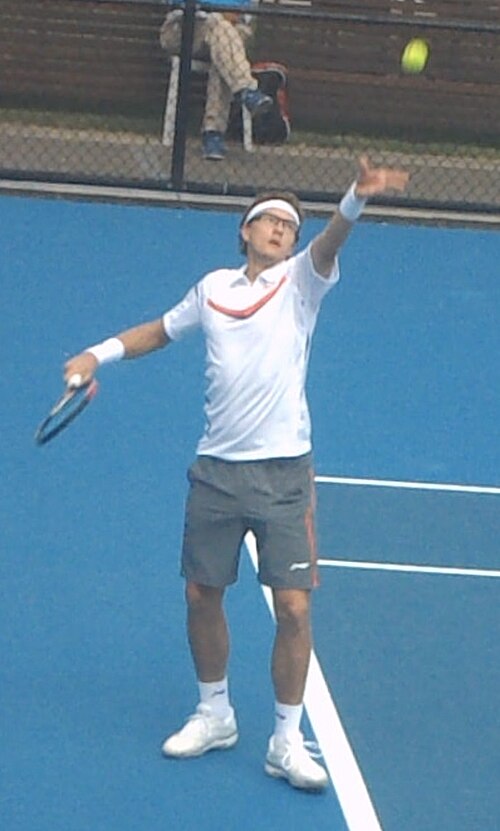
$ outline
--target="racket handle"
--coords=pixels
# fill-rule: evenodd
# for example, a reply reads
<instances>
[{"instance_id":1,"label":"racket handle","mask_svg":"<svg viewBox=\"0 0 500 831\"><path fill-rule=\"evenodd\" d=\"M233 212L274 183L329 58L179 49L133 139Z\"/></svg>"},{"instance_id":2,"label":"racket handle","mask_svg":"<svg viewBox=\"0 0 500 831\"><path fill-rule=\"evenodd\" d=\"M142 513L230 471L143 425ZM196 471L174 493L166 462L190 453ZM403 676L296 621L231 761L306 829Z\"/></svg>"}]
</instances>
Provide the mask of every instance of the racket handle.
<instances>
[{"instance_id":1,"label":"racket handle","mask_svg":"<svg viewBox=\"0 0 500 831\"><path fill-rule=\"evenodd\" d=\"M81 373L74 373L68 380L67 385L68 389L78 389L82 384L83 379Z\"/></svg>"}]
</instances>

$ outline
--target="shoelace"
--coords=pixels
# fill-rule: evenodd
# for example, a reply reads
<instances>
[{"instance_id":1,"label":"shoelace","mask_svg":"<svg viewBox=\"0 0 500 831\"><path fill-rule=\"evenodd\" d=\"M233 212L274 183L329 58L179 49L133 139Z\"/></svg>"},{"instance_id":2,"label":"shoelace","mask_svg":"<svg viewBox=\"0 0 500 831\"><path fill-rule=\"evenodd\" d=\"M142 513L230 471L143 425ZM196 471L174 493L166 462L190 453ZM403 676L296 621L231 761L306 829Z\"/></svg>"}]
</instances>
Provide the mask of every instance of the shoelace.
<instances>
[{"instance_id":1,"label":"shoelace","mask_svg":"<svg viewBox=\"0 0 500 831\"><path fill-rule=\"evenodd\" d=\"M189 716L186 723L201 721L207 724L207 722L213 719L217 719L218 718L207 704L199 703L194 713Z\"/></svg>"},{"instance_id":2,"label":"shoelace","mask_svg":"<svg viewBox=\"0 0 500 831\"><path fill-rule=\"evenodd\" d=\"M322 758L322 753L318 743L311 740L307 740L302 743L304 748L311 758L318 759Z\"/></svg>"},{"instance_id":3,"label":"shoelace","mask_svg":"<svg viewBox=\"0 0 500 831\"><path fill-rule=\"evenodd\" d=\"M203 704L199 704L195 712L190 715L187 720L186 725L195 722L202 722L206 723L208 717L209 719L211 714L208 708Z\"/></svg>"},{"instance_id":4,"label":"shoelace","mask_svg":"<svg viewBox=\"0 0 500 831\"><path fill-rule=\"evenodd\" d=\"M283 758L283 767L286 769L290 768L293 761L294 756L306 756L311 760L318 759L322 757L321 751L317 742L311 741L304 741L300 740L290 745Z\"/></svg>"}]
</instances>

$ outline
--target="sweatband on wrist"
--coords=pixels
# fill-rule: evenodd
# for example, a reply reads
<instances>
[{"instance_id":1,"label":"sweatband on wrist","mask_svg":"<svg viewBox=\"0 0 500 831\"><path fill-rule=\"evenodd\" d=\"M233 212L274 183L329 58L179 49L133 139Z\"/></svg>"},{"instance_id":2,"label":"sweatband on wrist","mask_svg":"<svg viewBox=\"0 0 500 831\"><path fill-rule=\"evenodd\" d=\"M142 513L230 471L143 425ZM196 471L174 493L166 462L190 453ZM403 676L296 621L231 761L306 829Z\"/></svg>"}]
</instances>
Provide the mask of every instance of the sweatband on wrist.
<instances>
[{"instance_id":1,"label":"sweatband on wrist","mask_svg":"<svg viewBox=\"0 0 500 831\"><path fill-rule=\"evenodd\" d=\"M355 192L356 182L354 182L345 194L339 204L338 208L343 217L350 222L355 222L361 214L365 206L367 199L365 198L358 197Z\"/></svg>"},{"instance_id":2,"label":"sweatband on wrist","mask_svg":"<svg viewBox=\"0 0 500 831\"><path fill-rule=\"evenodd\" d=\"M85 350L93 355L100 365L107 363L121 360L125 353L125 348L122 342L119 338L113 337Z\"/></svg>"}]
</instances>

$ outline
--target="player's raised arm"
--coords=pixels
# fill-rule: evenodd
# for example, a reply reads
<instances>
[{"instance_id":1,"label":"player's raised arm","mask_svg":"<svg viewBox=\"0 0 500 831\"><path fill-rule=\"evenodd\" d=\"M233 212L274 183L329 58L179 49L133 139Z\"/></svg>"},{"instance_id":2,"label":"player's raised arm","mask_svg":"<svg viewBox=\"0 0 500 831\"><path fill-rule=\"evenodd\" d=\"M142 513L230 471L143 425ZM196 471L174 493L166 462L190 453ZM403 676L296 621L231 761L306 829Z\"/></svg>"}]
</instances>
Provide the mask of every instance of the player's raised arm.
<instances>
[{"instance_id":1,"label":"player's raised arm","mask_svg":"<svg viewBox=\"0 0 500 831\"><path fill-rule=\"evenodd\" d=\"M69 359L64 366L64 379L66 383L75 374L80 375L83 383L88 383L94 375L98 367L102 364L120 360L124 358L136 358L166 346L170 341L165 332L162 318L161 318L129 329L92 347Z\"/></svg>"},{"instance_id":2,"label":"player's raised arm","mask_svg":"<svg viewBox=\"0 0 500 831\"><path fill-rule=\"evenodd\" d=\"M335 258L340 248L352 229L354 223L361 214L368 198L391 190L404 191L409 179L409 174L402 170L372 167L367 157L363 156L359 161L359 169L356 179L342 199L331 220L322 232L313 240L311 252L315 269L321 276L328 277L331 272Z\"/></svg>"}]
</instances>

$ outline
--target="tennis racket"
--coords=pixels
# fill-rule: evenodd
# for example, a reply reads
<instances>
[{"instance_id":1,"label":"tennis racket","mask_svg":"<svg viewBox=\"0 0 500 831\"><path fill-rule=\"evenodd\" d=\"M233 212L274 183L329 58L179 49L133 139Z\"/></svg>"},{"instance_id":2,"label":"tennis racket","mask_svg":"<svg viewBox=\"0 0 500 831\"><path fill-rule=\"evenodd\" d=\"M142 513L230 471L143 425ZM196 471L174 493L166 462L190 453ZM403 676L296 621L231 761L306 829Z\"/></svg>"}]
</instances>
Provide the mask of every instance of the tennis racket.
<instances>
[{"instance_id":1,"label":"tennis racket","mask_svg":"<svg viewBox=\"0 0 500 831\"><path fill-rule=\"evenodd\" d=\"M85 409L95 396L98 390L98 382L94 379L84 385L79 375L74 375L69 380L65 391L39 426L35 434L35 441L38 445L42 445L50 441L64 429Z\"/></svg>"}]
</instances>

